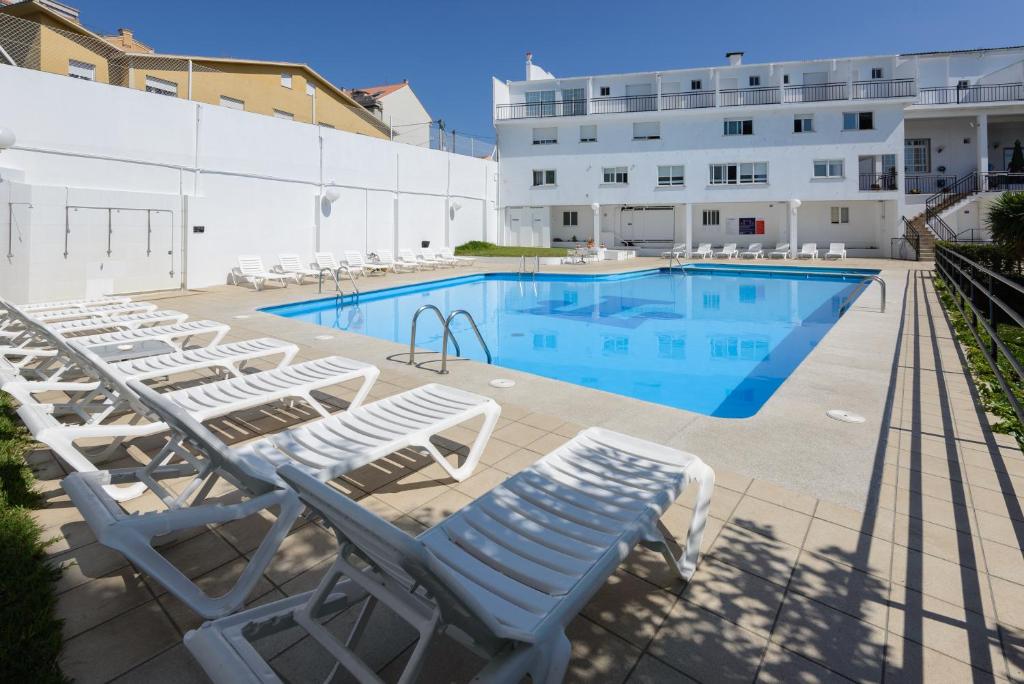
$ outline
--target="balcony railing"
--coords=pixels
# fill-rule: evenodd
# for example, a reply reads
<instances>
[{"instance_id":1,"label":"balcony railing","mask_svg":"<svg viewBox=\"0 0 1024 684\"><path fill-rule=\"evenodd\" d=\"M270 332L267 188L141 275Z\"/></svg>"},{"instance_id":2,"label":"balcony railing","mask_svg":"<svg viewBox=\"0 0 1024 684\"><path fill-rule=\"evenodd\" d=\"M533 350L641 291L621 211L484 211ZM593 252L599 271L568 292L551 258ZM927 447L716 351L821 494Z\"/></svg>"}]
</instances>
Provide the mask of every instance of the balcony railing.
<instances>
[{"instance_id":1,"label":"balcony railing","mask_svg":"<svg viewBox=\"0 0 1024 684\"><path fill-rule=\"evenodd\" d=\"M639 95L595 98L591 99L591 111L595 114L623 113L644 112L657 110L657 95Z\"/></svg>"},{"instance_id":2,"label":"balcony railing","mask_svg":"<svg viewBox=\"0 0 1024 684\"><path fill-rule=\"evenodd\" d=\"M789 103L816 102L823 101L844 100L848 99L846 83L828 83L812 85L788 85L784 87L784 102Z\"/></svg>"},{"instance_id":3,"label":"balcony railing","mask_svg":"<svg viewBox=\"0 0 1024 684\"><path fill-rule=\"evenodd\" d=\"M583 99L568 100L533 103L522 103L497 105L496 109L497 119L501 120L573 116L582 116L588 113L587 101Z\"/></svg>"},{"instance_id":4,"label":"balcony railing","mask_svg":"<svg viewBox=\"0 0 1024 684\"><path fill-rule=\"evenodd\" d=\"M1015 101L1024 100L1024 83L1008 83L1004 84L959 86L932 88L921 88L915 104L932 105Z\"/></svg>"},{"instance_id":5,"label":"balcony railing","mask_svg":"<svg viewBox=\"0 0 1024 684\"><path fill-rule=\"evenodd\" d=\"M709 108L715 106L715 91L689 91L691 92L668 93L661 94L661 109L668 110Z\"/></svg>"},{"instance_id":6,"label":"balcony railing","mask_svg":"<svg viewBox=\"0 0 1024 684\"><path fill-rule=\"evenodd\" d=\"M781 100L780 92L777 87L757 87L755 88L725 89L719 91L719 105L723 107L779 104Z\"/></svg>"},{"instance_id":7,"label":"balcony railing","mask_svg":"<svg viewBox=\"0 0 1024 684\"><path fill-rule=\"evenodd\" d=\"M898 186L897 181L897 174L894 172L886 172L884 173L863 173L859 174L859 190L864 191L892 191L897 190Z\"/></svg>"},{"instance_id":8,"label":"balcony railing","mask_svg":"<svg viewBox=\"0 0 1024 684\"><path fill-rule=\"evenodd\" d=\"M857 81L853 83L853 99L881 99L914 97L916 93L916 79L906 79L892 79L884 80L880 79L864 81Z\"/></svg>"},{"instance_id":9,"label":"balcony railing","mask_svg":"<svg viewBox=\"0 0 1024 684\"><path fill-rule=\"evenodd\" d=\"M905 193L910 194L925 194L929 195L940 192L954 184L958 178L954 175L914 174L905 176Z\"/></svg>"},{"instance_id":10,"label":"balcony railing","mask_svg":"<svg viewBox=\"0 0 1024 684\"><path fill-rule=\"evenodd\" d=\"M982 174L983 190L987 192L1024 191L1024 173L1018 173L1003 171L994 171Z\"/></svg>"}]
</instances>

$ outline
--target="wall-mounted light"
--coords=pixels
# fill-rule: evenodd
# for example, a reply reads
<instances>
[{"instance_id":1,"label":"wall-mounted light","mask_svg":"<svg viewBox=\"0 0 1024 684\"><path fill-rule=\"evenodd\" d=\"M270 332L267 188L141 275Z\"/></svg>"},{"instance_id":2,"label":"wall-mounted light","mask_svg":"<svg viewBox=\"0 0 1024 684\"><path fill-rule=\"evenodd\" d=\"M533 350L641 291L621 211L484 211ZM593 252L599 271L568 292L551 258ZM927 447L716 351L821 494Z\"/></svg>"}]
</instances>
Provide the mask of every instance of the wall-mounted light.
<instances>
[{"instance_id":1,"label":"wall-mounted light","mask_svg":"<svg viewBox=\"0 0 1024 684\"><path fill-rule=\"evenodd\" d=\"M451 208L455 211L459 211L462 207L461 203L457 201L456 201L451 204Z\"/></svg>"},{"instance_id":2,"label":"wall-mounted light","mask_svg":"<svg viewBox=\"0 0 1024 684\"><path fill-rule=\"evenodd\" d=\"M9 128L0 126L0 151L13 147L16 141L16 137L13 131Z\"/></svg>"},{"instance_id":3,"label":"wall-mounted light","mask_svg":"<svg viewBox=\"0 0 1024 684\"><path fill-rule=\"evenodd\" d=\"M337 188L329 187L324 191L324 197L328 202L332 204L337 201L340 197L340 192Z\"/></svg>"},{"instance_id":4,"label":"wall-mounted light","mask_svg":"<svg viewBox=\"0 0 1024 684\"><path fill-rule=\"evenodd\" d=\"M595 202L591 204L591 208L595 213L599 211L600 209L600 204Z\"/></svg>"},{"instance_id":5,"label":"wall-mounted light","mask_svg":"<svg viewBox=\"0 0 1024 684\"><path fill-rule=\"evenodd\" d=\"M936 153L941 154L944 150L945 149L944 146L941 145L937 146L937 148Z\"/></svg>"}]
</instances>

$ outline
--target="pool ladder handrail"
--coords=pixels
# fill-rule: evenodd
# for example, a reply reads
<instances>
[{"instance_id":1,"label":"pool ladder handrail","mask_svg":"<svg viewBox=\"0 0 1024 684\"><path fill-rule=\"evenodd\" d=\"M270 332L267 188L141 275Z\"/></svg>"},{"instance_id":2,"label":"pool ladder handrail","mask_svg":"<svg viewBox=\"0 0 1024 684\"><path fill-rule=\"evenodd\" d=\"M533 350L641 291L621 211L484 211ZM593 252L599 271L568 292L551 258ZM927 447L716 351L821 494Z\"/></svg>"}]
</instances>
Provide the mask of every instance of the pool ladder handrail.
<instances>
[{"instance_id":1,"label":"pool ladder handrail","mask_svg":"<svg viewBox=\"0 0 1024 684\"><path fill-rule=\"evenodd\" d=\"M447 374L447 340L452 335L451 328L451 323L458 315L464 315L468 320L470 325L486 355L488 365L492 363L492 355L471 313L464 309L458 309L450 313L444 323L444 332L442 348L442 363L440 373ZM457 348L457 354L461 355Z\"/></svg>"},{"instance_id":2,"label":"pool ladder handrail","mask_svg":"<svg viewBox=\"0 0 1024 684\"><path fill-rule=\"evenodd\" d=\"M331 275L336 285L336 292L341 296L342 294L339 275L343 270L348 277L353 289L353 294L358 297L360 292L351 270L348 266L343 265L336 269L326 267L320 268L318 283L318 293L323 294L323 281L325 272Z\"/></svg>"},{"instance_id":3,"label":"pool ladder handrail","mask_svg":"<svg viewBox=\"0 0 1024 684\"><path fill-rule=\"evenodd\" d=\"M444 350L445 356L447 351L447 341L450 336L455 348L457 356L461 356L461 352L459 344L453 335L449 335L450 331L447 322L443 313L436 305L428 304L424 304L417 309L412 318L411 327L409 360L407 365L414 365L415 361L415 350L417 323L419 317L424 311L428 310L433 311L444 329L445 333L444 338Z\"/></svg>"},{"instance_id":4,"label":"pool ladder handrail","mask_svg":"<svg viewBox=\"0 0 1024 684\"><path fill-rule=\"evenodd\" d=\"M863 275L859 283L846 298L841 305L839 310L841 315L847 310L855 298L868 287L870 286L871 282L877 282L880 286L880 313L884 313L886 304L886 284L884 280L877 275Z\"/></svg>"},{"instance_id":5,"label":"pool ladder handrail","mask_svg":"<svg viewBox=\"0 0 1024 684\"><path fill-rule=\"evenodd\" d=\"M526 269L526 255L521 255L519 265L518 274L521 275L531 274L535 278L536 274L540 272L540 255L535 255L534 269L532 273Z\"/></svg>"}]
</instances>

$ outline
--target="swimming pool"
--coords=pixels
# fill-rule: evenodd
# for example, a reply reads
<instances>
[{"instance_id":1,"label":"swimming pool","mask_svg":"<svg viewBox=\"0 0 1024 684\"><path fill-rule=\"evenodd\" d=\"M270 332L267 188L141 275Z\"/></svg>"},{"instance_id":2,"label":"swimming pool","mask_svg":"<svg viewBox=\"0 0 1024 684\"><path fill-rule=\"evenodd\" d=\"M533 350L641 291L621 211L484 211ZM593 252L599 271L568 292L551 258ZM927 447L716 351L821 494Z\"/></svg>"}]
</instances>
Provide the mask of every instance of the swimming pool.
<instances>
[{"instance_id":1,"label":"swimming pool","mask_svg":"<svg viewBox=\"0 0 1024 684\"><path fill-rule=\"evenodd\" d=\"M262 309L269 313L383 339L409 344L411 316L423 304L433 304L445 313L464 308L474 316L497 365L717 417L742 418L754 415L838 320L844 302L864 276L878 271L862 269L787 269L753 266L708 265L688 266L685 273L663 269L602 276L550 274L522 277L516 274L474 275L366 293L357 298L330 298ZM428 313L419 318L416 348L440 351L443 326ZM452 328L464 357L486 360L465 319L457 319Z\"/></svg>"}]
</instances>

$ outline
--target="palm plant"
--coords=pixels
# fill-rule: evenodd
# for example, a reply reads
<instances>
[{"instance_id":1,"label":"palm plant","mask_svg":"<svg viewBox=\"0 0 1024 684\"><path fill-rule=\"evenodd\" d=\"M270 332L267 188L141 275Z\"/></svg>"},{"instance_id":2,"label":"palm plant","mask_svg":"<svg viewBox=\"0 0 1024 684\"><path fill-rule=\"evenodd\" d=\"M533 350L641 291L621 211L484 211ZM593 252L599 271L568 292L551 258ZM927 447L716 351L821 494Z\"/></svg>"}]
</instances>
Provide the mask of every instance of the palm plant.
<instances>
[{"instance_id":1,"label":"palm plant","mask_svg":"<svg viewBox=\"0 0 1024 684\"><path fill-rule=\"evenodd\" d=\"M989 208L987 216L987 224L991 232L993 241L1000 245L1020 262L1024 257L1024 192L1005 192L996 199Z\"/></svg>"}]
</instances>

